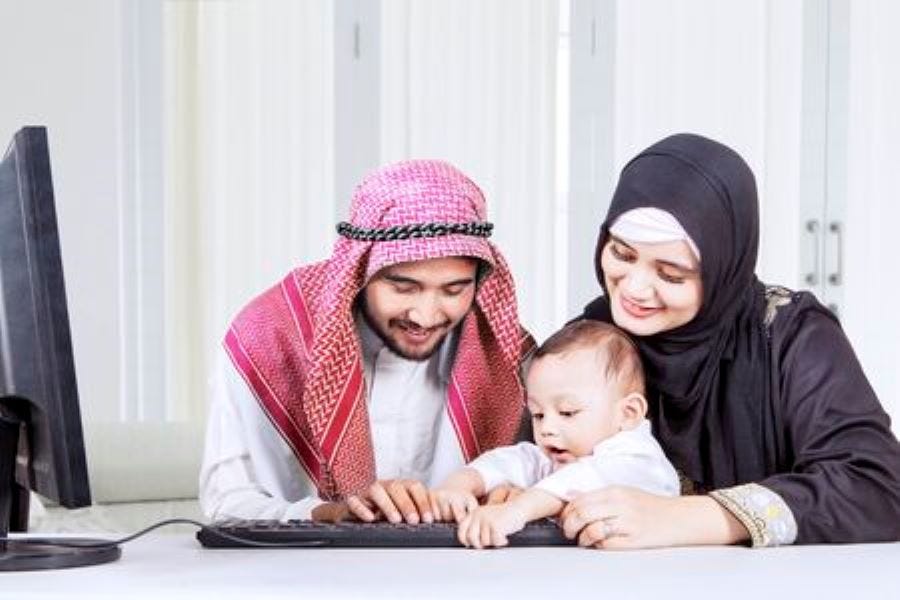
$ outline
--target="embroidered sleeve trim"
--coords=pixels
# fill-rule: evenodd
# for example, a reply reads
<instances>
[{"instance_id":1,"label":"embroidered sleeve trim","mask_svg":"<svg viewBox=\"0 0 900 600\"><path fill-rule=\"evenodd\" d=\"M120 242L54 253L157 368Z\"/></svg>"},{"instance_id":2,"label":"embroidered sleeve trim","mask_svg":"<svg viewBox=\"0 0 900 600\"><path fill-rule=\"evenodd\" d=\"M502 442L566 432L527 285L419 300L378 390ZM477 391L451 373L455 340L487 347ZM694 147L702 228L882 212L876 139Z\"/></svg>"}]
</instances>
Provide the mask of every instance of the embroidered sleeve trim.
<instances>
[{"instance_id":1,"label":"embroidered sleeve trim","mask_svg":"<svg viewBox=\"0 0 900 600\"><path fill-rule=\"evenodd\" d=\"M752 547L768 547L792 544L797 536L797 526L792 511L777 493L759 484L751 483L713 491L709 495L737 518L749 530Z\"/></svg>"},{"instance_id":2,"label":"embroidered sleeve trim","mask_svg":"<svg viewBox=\"0 0 900 600\"><path fill-rule=\"evenodd\" d=\"M792 292L786 288L779 286L767 286L765 292L766 308L764 318L764 326L768 329L776 318L779 307L792 303Z\"/></svg>"}]
</instances>

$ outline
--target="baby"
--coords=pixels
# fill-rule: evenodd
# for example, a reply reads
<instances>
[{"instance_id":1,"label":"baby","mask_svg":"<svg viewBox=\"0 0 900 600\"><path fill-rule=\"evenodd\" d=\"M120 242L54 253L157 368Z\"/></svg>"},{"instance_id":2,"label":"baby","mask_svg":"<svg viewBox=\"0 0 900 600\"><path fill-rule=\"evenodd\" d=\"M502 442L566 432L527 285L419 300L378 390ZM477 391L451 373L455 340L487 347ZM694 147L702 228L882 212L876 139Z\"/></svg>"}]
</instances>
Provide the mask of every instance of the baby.
<instances>
[{"instance_id":1,"label":"baby","mask_svg":"<svg viewBox=\"0 0 900 600\"><path fill-rule=\"evenodd\" d=\"M611 485L633 486L655 494L674 496L679 494L679 477L651 433L644 390L643 371L637 349L623 332L608 324L592 321L577 321L557 332L535 351L525 379L535 444L525 442L489 451L454 473L440 486L430 491L431 506L441 520L457 520L459 542L471 547L505 546L509 535L522 529L530 521L558 514L577 494ZM526 490L504 504L479 506L476 499L503 484Z\"/></svg>"}]
</instances>

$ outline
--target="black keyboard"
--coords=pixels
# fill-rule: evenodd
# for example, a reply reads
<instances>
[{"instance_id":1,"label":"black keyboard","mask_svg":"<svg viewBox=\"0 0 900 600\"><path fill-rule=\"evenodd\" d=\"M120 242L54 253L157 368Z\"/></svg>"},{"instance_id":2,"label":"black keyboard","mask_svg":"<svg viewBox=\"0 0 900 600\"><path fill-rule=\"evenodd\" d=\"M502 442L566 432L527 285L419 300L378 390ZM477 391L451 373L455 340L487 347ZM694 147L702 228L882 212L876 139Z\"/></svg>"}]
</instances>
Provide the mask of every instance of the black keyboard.
<instances>
[{"instance_id":1,"label":"black keyboard","mask_svg":"<svg viewBox=\"0 0 900 600\"><path fill-rule=\"evenodd\" d=\"M456 523L408 524L349 522L327 523L304 520L284 521L235 521L223 522L207 526L198 532L197 538L206 548L221 548L324 547L462 547L457 538L457 528ZM553 546L574 545L575 541L566 538L555 521L548 519L528 523L524 530L508 536L509 546Z\"/></svg>"}]
</instances>

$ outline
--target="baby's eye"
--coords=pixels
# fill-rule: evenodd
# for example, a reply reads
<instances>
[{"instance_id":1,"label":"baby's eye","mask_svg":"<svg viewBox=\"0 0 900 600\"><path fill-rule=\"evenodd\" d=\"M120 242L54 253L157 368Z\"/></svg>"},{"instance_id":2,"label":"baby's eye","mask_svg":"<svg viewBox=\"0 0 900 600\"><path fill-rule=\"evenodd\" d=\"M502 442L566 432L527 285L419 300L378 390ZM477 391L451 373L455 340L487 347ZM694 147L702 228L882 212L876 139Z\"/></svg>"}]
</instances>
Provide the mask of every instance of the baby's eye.
<instances>
[{"instance_id":1,"label":"baby's eye","mask_svg":"<svg viewBox=\"0 0 900 600\"><path fill-rule=\"evenodd\" d=\"M571 417L576 415L579 411L575 410L570 410L572 411L559 411L560 416L565 417Z\"/></svg>"},{"instance_id":2,"label":"baby's eye","mask_svg":"<svg viewBox=\"0 0 900 600\"><path fill-rule=\"evenodd\" d=\"M543 413L532 413L532 418L536 420L540 420L544 417Z\"/></svg>"}]
</instances>

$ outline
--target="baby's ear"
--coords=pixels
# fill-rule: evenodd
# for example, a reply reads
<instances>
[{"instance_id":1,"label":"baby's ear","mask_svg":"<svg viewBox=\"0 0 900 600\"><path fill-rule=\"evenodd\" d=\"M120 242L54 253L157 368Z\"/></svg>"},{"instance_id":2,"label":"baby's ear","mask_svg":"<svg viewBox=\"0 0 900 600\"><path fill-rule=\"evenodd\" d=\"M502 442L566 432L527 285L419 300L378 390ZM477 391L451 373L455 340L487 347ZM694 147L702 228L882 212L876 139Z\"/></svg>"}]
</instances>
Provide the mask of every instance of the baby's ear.
<instances>
[{"instance_id":1,"label":"baby's ear","mask_svg":"<svg viewBox=\"0 0 900 600\"><path fill-rule=\"evenodd\" d=\"M648 404L646 398L641 394L637 392L633 392L621 400L621 407L623 418L623 429L630 429L637 426L646 416L648 409Z\"/></svg>"}]
</instances>

